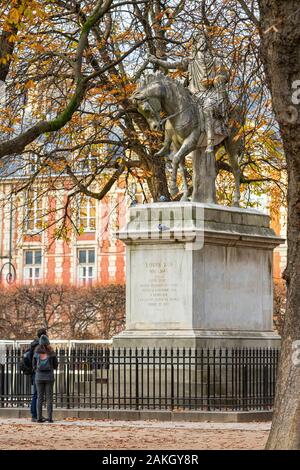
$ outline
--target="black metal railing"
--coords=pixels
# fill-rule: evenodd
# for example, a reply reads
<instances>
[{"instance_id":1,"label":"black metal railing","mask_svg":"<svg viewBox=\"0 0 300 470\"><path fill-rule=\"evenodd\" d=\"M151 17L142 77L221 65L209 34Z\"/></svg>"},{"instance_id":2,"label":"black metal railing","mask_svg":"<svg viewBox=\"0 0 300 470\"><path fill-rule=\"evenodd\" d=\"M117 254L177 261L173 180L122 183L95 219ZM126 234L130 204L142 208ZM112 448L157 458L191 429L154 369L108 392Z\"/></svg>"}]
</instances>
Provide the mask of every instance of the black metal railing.
<instances>
[{"instance_id":1,"label":"black metal railing","mask_svg":"<svg viewBox=\"0 0 300 470\"><path fill-rule=\"evenodd\" d=\"M279 350L258 348L248 349L126 349L114 349L95 347L87 348L61 349L56 350L59 366L55 374L54 397L54 406L66 408L131 409L162 410L225 410L269 410L273 407ZM0 407L24 407L29 405L31 398L31 378L20 372L21 349L6 348L0 355Z\"/></svg>"}]
</instances>

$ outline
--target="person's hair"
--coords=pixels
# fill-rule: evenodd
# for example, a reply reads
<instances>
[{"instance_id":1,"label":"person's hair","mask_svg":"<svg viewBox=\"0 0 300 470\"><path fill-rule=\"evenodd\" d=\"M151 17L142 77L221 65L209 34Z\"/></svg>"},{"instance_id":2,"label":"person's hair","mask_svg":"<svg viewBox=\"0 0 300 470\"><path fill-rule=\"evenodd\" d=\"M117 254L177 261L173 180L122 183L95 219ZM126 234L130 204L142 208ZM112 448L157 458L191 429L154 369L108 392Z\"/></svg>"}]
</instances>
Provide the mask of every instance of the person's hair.
<instances>
[{"instance_id":1,"label":"person's hair","mask_svg":"<svg viewBox=\"0 0 300 470\"><path fill-rule=\"evenodd\" d=\"M49 336L47 334L47 330L44 328L40 328L37 332L37 337L39 338L43 335Z\"/></svg>"},{"instance_id":2,"label":"person's hair","mask_svg":"<svg viewBox=\"0 0 300 470\"><path fill-rule=\"evenodd\" d=\"M49 345L38 345L35 350L36 353L43 353L51 355L54 351L52 347Z\"/></svg>"}]
</instances>

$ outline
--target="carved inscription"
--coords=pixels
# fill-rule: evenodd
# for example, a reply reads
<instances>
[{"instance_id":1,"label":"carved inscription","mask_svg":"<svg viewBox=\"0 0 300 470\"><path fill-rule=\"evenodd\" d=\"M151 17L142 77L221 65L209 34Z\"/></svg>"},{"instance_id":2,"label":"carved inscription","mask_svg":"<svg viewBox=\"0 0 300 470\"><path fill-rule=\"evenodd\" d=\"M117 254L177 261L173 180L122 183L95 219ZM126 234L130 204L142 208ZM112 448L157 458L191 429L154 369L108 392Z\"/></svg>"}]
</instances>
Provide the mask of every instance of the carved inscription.
<instances>
[{"instance_id":1,"label":"carved inscription","mask_svg":"<svg viewBox=\"0 0 300 470\"><path fill-rule=\"evenodd\" d=\"M174 272L175 267L173 262L163 262L159 261L157 262L144 262L143 271L143 279L140 279L138 291L139 302L149 307L158 308L162 308L172 306L177 302L179 302L179 283L174 281Z\"/></svg>"}]
</instances>

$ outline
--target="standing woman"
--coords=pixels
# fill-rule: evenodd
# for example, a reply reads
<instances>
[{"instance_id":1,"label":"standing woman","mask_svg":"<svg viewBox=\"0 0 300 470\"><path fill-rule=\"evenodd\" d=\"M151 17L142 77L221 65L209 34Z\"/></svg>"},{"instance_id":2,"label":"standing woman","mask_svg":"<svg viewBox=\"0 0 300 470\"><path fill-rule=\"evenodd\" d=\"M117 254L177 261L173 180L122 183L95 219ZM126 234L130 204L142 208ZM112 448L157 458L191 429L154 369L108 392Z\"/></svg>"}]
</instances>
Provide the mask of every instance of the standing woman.
<instances>
[{"instance_id":1,"label":"standing woman","mask_svg":"<svg viewBox=\"0 0 300 470\"><path fill-rule=\"evenodd\" d=\"M57 358L54 351L50 345L49 339L46 335L42 335L39 340L39 344L34 351L33 360L33 369L35 373L35 379L37 391L37 422L41 423L42 422L47 421L51 423L53 422L52 416L53 408L53 395L54 373L54 369L57 369L58 365ZM46 396L48 418L46 421L42 416L42 408L45 394Z\"/></svg>"}]
</instances>

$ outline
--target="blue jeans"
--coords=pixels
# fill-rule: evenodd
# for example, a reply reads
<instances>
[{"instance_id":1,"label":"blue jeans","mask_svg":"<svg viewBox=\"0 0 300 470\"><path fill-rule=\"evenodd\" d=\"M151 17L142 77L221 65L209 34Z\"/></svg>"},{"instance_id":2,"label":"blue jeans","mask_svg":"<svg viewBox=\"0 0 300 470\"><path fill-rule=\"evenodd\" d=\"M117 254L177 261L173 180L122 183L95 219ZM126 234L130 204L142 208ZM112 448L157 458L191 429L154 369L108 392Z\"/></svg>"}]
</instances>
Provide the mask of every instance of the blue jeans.
<instances>
[{"instance_id":1,"label":"blue jeans","mask_svg":"<svg viewBox=\"0 0 300 470\"><path fill-rule=\"evenodd\" d=\"M30 407L32 418L37 418L37 391L35 379L35 374L33 374L32 377L32 396L31 407Z\"/></svg>"}]
</instances>

